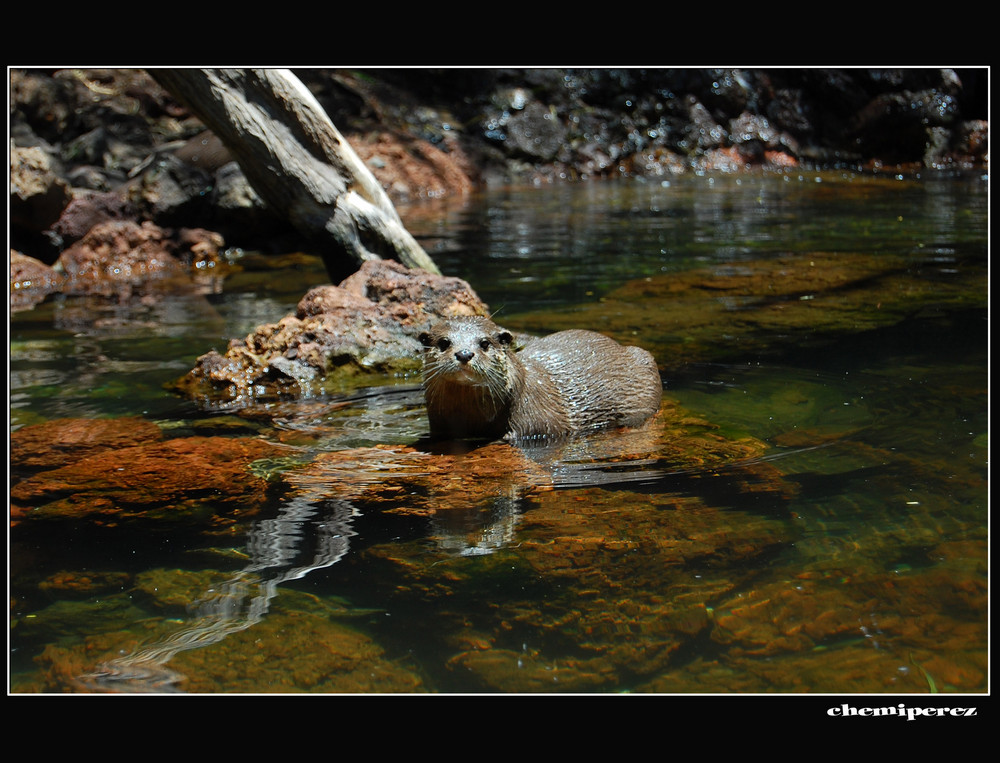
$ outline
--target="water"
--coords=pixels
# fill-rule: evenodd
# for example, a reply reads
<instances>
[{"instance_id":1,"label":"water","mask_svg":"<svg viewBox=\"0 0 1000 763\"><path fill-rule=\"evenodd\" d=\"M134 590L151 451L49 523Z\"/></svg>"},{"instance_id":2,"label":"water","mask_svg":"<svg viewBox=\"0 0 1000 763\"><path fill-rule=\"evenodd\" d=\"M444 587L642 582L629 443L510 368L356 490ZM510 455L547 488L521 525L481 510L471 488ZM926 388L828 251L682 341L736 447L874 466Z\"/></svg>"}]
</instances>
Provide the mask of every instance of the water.
<instances>
[{"instance_id":1,"label":"water","mask_svg":"<svg viewBox=\"0 0 1000 763\"><path fill-rule=\"evenodd\" d=\"M11 679L13 691L297 692L974 693L987 691L987 182L979 176L874 177L848 174L692 176L663 183L597 183L490 191L467 202L400 209L406 222L446 273L465 276L508 326L541 331L583 325L629 336L653 350L664 374L668 404L649 431L599 436L564 446L519 451L498 444L466 455L427 453L420 395L412 378L331 398L266 403L226 415L204 410L163 390L204 352L287 314L304 291L325 279L318 261L301 257L277 272L248 257L244 273L201 295L176 295L144 305L109 305L59 298L11 319L11 430L58 418L142 417L190 445L209 435L296 447L255 460L248 472L270 487L228 500L210 487L149 506L125 490L111 494L119 513L101 514L100 493L50 497L47 518L28 517L11 528ZM749 297L737 287L767 265L775 294ZM784 278L809 274L783 292Z\"/></svg>"}]
</instances>

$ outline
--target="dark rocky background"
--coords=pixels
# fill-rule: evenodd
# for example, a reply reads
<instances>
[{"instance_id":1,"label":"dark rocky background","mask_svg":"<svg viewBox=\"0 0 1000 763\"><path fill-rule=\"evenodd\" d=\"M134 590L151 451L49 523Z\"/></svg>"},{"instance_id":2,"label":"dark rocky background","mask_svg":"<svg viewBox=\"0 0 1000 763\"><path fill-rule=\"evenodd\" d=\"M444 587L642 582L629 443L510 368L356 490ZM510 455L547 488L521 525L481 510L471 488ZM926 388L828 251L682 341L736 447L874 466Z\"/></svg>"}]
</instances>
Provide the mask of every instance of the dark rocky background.
<instances>
[{"instance_id":1,"label":"dark rocky background","mask_svg":"<svg viewBox=\"0 0 1000 763\"><path fill-rule=\"evenodd\" d=\"M557 182L628 176L659 177L698 171L786 171L790 168L846 168L864 171L906 171L986 168L988 154L987 69L527 69L295 69L396 202L464 194L483 184ZM10 71L11 249L49 266L100 222L152 223L172 253L222 245L280 251L302 246L289 224L270 215L218 141L142 69L14 69Z\"/></svg>"}]
</instances>

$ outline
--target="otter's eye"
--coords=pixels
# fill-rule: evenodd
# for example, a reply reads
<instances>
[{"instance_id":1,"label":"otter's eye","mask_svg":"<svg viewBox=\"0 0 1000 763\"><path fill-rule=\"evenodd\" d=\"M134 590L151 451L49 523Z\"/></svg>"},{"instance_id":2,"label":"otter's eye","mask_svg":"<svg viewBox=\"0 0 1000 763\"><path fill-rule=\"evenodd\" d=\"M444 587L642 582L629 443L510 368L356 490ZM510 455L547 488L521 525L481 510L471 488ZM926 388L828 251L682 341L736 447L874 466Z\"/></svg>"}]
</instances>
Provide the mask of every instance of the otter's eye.
<instances>
[{"instance_id":1,"label":"otter's eye","mask_svg":"<svg viewBox=\"0 0 1000 763\"><path fill-rule=\"evenodd\" d=\"M491 348L491 341L486 338L480 340L479 345L482 350L487 351Z\"/></svg>"},{"instance_id":2,"label":"otter's eye","mask_svg":"<svg viewBox=\"0 0 1000 763\"><path fill-rule=\"evenodd\" d=\"M445 351L451 347L451 341L447 338L442 337L438 340L436 344L437 348L441 351Z\"/></svg>"}]
</instances>

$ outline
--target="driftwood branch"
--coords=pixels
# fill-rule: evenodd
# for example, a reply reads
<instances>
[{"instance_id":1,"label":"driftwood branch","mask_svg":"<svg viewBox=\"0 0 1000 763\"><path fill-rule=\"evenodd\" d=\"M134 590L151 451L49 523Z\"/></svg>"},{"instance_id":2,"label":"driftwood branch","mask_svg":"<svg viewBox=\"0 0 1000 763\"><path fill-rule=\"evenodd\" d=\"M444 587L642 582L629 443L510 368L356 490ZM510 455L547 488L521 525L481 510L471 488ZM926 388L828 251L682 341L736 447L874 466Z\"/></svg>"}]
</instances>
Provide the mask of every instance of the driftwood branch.
<instances>
[{"instance_id":1,"label":"driftwood branch","mask_svg":"<svg viewBox=\"0 0 1000 763\"><path fill-rule=\"evenodd\" d=\"M386 257L400 260L403 264L434 273L440 272L427 253L406 230L387 195L326 114L313 95L291 71L284 69L151 69L150 74L175 97L185 103L228 147L256 192L273 209L310 237L330 240L357 262Z\"/></svg>"}]
</instances>

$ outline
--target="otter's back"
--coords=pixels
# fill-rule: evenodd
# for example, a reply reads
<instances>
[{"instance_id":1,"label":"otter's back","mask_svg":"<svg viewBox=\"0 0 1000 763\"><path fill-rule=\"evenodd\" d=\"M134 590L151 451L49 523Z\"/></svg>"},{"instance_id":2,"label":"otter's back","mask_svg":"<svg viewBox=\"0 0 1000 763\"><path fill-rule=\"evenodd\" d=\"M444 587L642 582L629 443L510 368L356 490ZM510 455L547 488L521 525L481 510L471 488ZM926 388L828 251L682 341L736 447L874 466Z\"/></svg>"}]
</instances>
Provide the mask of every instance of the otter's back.
<instances>
[{"instance_id":1,"label":"otter's back","mask_svg":"<svg viewBox=\"0 0 1000 763\"><path fill-rule=\"evenodd\" d=\"M632 346L623 346L603 335L586 330L568 330L549 335L529 342L519 355L526 366L533 365L545 371L553 382L552 388L559 390L571 430L582 430L613 426L635 426L647 420L658 411L662 395L662 382L653 357L644 349Z\"/></svg>"}]
</instances>

